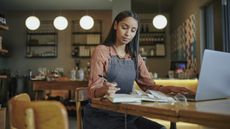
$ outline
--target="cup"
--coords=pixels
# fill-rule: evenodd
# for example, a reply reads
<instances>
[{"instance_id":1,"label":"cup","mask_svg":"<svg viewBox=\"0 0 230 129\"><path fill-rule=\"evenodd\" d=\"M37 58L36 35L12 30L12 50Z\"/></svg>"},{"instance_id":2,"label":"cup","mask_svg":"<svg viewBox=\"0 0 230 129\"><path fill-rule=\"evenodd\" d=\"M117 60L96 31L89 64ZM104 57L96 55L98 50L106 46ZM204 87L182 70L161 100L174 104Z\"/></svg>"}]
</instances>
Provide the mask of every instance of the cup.
<instances>
[{"instance_id":1,"label":"cup","mask_svg":"<svg viewBox=\"0 0 230 129\"><path fill-rule=\"evenodd\" d=\"M170 79L174 78L174 71L170 70L169 72L168 70L168 76Z\"/></svg>"}]
</instances>

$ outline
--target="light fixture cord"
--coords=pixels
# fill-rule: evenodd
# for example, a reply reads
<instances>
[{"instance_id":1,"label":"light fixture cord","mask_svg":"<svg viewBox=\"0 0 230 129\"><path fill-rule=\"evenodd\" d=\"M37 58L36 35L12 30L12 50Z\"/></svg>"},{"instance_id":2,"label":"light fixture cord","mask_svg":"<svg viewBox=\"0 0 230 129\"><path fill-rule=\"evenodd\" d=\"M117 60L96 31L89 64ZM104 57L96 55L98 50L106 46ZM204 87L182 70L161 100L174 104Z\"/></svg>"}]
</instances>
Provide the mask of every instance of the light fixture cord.
<instances>
[{"instance_id":1,"label":"light fixture cord","mask_svg":"<svg viewBox=\"0 0 230 129\"><path fill-rule=\"evenodd\" d=\"M161 14L161 0L158 0L158 13Z\"/></svg>"},{"instance_id":2,"label":"light fixture cord","mask_svg":"<svg viewBox=\"0 0 230 129\"><path fill-rule=\"evenodd\" d=\"M62 9L60 9L59 14L61 17L62 15Z\"/></svg>"},{"instance_id":3,"label":"light fixture cord","mask_svg":"<svg viewBox=\"0 0 230 129\"><path fill-rule=\"evenodd\" d=\"M33 9L32 14L32 16L35 16L35 9Z\"/></svg>"}]
</instances>

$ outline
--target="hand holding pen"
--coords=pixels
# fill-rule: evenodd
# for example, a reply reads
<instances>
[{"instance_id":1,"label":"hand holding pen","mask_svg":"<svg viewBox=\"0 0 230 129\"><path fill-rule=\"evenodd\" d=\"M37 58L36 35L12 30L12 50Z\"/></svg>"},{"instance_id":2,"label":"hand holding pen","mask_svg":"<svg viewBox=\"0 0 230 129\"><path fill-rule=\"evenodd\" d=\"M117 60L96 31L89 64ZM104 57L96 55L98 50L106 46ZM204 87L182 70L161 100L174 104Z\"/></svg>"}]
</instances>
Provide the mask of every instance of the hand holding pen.
<instances>
[{"instance_id":1,"label":"hand holding pen","mask_svg":"<svg viewBox=\"0 0 230 129\"><path fill-rule=\"evenodd\" d=\"M106 95L110 95L111 96L115 94L119 89L120 91L120 88L117 88L117 85L119 85L115 82L108 82L107 78L105 76L101 75L98 76L104 79L104 84L107 88L108 87Z\"/></svg>"}]
</instances>

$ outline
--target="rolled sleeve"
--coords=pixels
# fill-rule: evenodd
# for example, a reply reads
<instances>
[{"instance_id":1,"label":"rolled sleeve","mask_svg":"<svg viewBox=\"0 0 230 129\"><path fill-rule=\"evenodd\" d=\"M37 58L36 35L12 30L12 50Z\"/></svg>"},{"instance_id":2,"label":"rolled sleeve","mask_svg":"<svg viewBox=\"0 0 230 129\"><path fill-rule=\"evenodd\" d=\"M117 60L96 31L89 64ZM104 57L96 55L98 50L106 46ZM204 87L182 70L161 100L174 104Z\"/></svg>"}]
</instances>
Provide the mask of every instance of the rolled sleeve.
<instances>
[{"instance_id":1,"label":"rolled sleeve","mask_svg":"<svg viewBox=\"0 0 230 129\"><path fill-rule=\"evenodd\" d=\"M109 55L106 46L100 45L95 48L91 58L90 72L89 81L89 96L90 98L94 98L95 97L95 93L97 89L100 89L100 91L104 91L102 90L104 86L103 85L104 80L98 76L100 75L104 75L106 70L107 70L107 66L108 62L107 63L108 58L107 56Z\"/></svg>"}]
</instances>

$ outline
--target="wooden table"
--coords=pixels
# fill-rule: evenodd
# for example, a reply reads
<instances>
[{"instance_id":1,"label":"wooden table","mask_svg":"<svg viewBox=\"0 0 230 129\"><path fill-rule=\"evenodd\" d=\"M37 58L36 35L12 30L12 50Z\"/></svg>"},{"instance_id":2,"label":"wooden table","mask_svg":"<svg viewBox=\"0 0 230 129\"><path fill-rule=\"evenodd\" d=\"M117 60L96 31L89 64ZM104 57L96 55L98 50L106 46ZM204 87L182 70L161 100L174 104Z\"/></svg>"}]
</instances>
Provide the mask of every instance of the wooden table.
<instances>
[{"instance_id":1,"label":"wooden table","mask_svg":"<svg viewBox=\"0 0 230 129\"><path fill-rule=\"evenodd\" d=\"M38 91L51 90L67 90L72 91L74 92L76 88L81 87L86 87L88 86L88 82L86 81L74 81L68 80L65 80L61 81L32 81L33 92L34 90L35 92L35 99L38 99Z\"/></svg>"},{"instance_id":2,"label":"wooden table","mask_svg":"<svg viewBox=\"0 0 230 129\"><path fill-rule=\"evenodd\" d=\"M117 104L112 103L106 99L96 98L97 99L92 99L92 105L93 107L107 110L111 110L117 112L125 113L139 116L143 116L151 118L156 118L169 121L171 122L170 129L176 129L176 123L178 120L178 112L177 107L178 106L167 103L156 103L150 102L152 103L147 102L137 103L115 103Z\"/></svg>"},{"instance_id":3,"label":"wooden table","mask_svg":"<svg viewBox=\"0 0 230 129\"><path fill-rule=\"evenodd\" d=\"M151 103L147 102L137 103L115 103L117 104L112 103L106 99L102 99L96 98L97 99L92 99L92 106L96 108L102 108L100 109L110 110L118 112L126 113L134 115L143 116L154 118L157 118L175 122L179 121L178 120L178 112L175 105L173 105L166 103Z\"/></svg>"},{"instance_id":4,"label":"wooden table","mask_svg":"<svg viewBox=\"0 0 230 129\"><path fill-rule=\"evenodd\" d=\"M150 117L151 118L156 118L170 121L174 123L180 121L194 123L212 127L220 129L230 129L230 99L216 100L211 101L195 102L189 102L188 105L181 104L175 103L176 104L160 103L147 102L137 103L125 103L115 104L108 101L108 100L96 98L97 99L92 99L92 105L93 107L103 109L110 110L118 112L126 113L134 115ZM170 127L172 128L176 128L175 124L174 127Z\"/></svg>"},{"instance_id":5,"label":"wooden table","mask_svg":"<svg viewBox=\"0 0 230 129\"><path fill-rule=\"evenodd\" d=\"M212 127L219 129L230 129L230 98L228 99L214 100L210 101L194 102L191 103L187 106L179 110L179 121L194 123Z\"/></svg>"}]
</instances>

